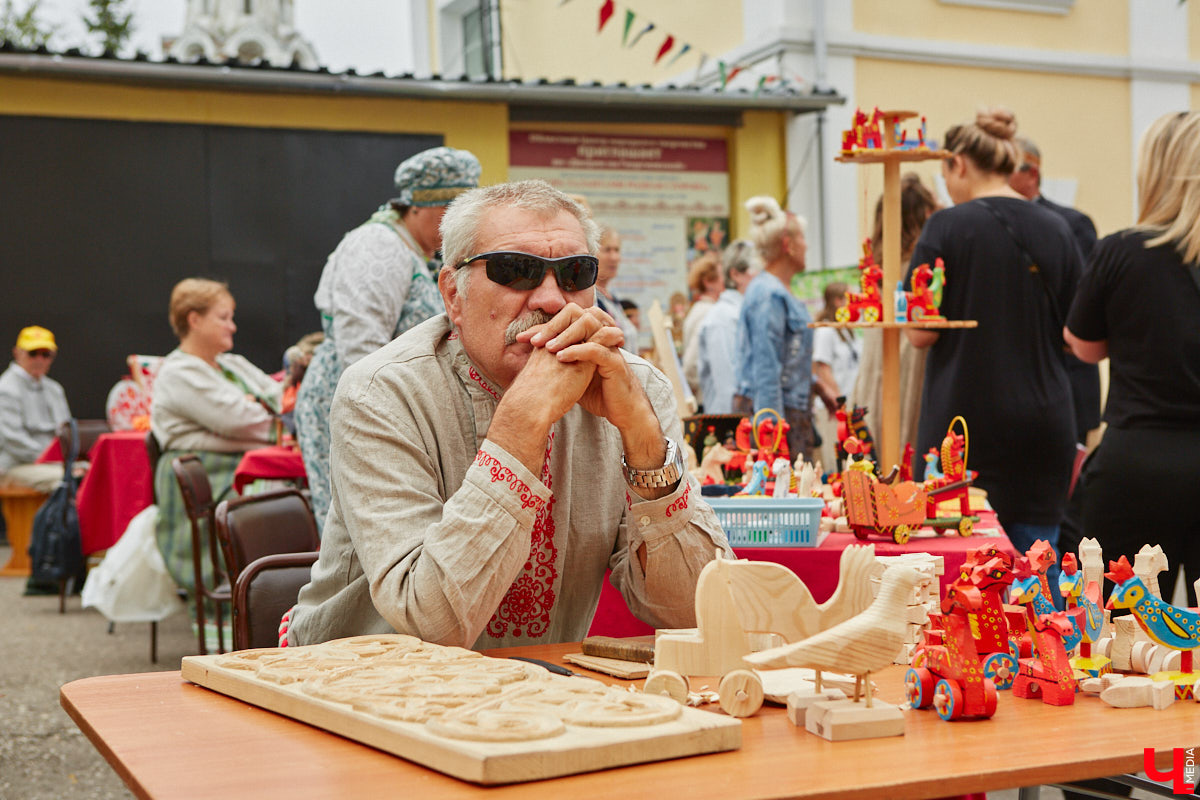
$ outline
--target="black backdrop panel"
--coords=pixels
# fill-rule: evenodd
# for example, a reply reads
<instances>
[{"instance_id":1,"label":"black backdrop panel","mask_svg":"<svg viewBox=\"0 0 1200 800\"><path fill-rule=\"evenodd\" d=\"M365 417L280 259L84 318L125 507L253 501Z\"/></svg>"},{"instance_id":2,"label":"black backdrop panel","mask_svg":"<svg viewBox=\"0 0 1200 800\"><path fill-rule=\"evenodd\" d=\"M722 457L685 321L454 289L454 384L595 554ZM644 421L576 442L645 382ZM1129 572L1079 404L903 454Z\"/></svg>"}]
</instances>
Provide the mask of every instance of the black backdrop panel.
<instances>
[{"instance_id":1,"label":"black backdrop panel","mask_svg":"<svg viewBox=\"0 0 1200 800\"><path fill-rule=\"evenodd\" d=\"M228 281L237 302L235 350L268 372L279 369L284 348L321 325L311 299L325 261L342 236L393 194L392 175L397 164L410 155L442 143L441 137L0 116L0 271L0 351L7 353L21 326L39 323L55 332L61 349L51 374L65 386L73 413L81 417L103 417L106 392L125 371L124 359L129 353L166 354L177 344L166 320L170 288L183 277L200 276Z\"/></svg>"}]
</instances>

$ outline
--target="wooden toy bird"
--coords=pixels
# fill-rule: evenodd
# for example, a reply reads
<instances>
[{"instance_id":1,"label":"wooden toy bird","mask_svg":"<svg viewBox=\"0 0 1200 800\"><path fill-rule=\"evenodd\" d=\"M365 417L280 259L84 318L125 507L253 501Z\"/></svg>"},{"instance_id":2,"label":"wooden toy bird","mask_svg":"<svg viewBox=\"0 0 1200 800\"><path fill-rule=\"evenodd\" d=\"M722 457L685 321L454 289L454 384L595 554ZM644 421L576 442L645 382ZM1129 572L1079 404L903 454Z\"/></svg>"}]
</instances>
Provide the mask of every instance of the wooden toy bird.
<instances>
[{"instance_id":1,"label":"wooden toy bird","mask_svg":"<svg viewBox=\"0 0 1200 800\"><path fill-rule=\"evenodd\" d=\"M1142 629L1158 644L1181 651L1180 670L1156 673L1154 680L1172 680L1176 685L1176 699L1185 699L1193 697L1193 686L1200 675L1193 672L1191 649L1200 647L1200 613L1172 605L1153 596L1141 578L1137 577L1125 556L1121 556L1119 561L1109 561L1109 571L1104 575L1116 584L1105 608L1112 609L1129 608Z\"/></svg>"},{"instance_id":2,"label":"wooden toy bird","mask_svg":"<svg viewBox=\"0 0 1200 800\"><path fill-rule=\"evenodd\" d=\"M1110 659L1102 655L1093 655L1091 645L1100 638L1104 621L1104 613L1100 606L1101 592L1099 585L1094 581L1084 586L1085 581L1074 554L1066 552L1062 559L1062 570L1059 576L1059 589L1066 601L1068 613L1073 613L1082 633L1079 654L1070 660L1074 668L1095 678L1112 670Z\"/></svg>"},{"instance_id":3,"label":"wooden toy bird","mask_svg":"<svg viewBox=\"0 0 1200 800\"><path fill-rule=\"evenodd\" d=\"M825 671L848 673L856 676L855 702L859 696L859 686L866 684L866 706L871 707L871 685L869 674L890 665L903 644L908 623L903 612L915 587L929 578L911 567L892 566L884 573L879 594L868 608L860 614L801 641L746 655L743 660L754 669L769 669L791 667L804 667L815 669L817 690L821 691L820 672Z\"/></svg>"}]
</instances>

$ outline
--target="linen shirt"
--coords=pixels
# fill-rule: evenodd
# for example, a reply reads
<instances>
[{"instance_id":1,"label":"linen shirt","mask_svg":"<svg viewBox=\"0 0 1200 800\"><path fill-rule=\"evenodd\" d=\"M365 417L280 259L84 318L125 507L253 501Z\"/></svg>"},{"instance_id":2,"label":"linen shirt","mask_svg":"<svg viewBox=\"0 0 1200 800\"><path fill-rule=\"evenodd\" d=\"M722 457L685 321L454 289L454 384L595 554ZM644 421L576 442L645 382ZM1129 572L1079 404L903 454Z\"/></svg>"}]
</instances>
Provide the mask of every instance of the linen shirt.
<instances>
[{"instance_id":1,"label":"linen shirt","mask_svg":"<svg viewBox=\"0 0 1200 800\"><path fill-rule=\"evenodd\" d=\"M59 424L69 419L70 413L62 385L47 376L37 380L13 361L0 377L0 474L17 465L33 463L54 438Z\"/></svg>"},{"instance_id":2,"label":"linen shirt","mask_svg":"<svg viewBox=\"0 0 1200 800\"><path fill-rule=\"evenodd\" d=\"M264 373L243 357L228 353L217 355L218 370L199 357L175 349L164 359L154 382L151 410L151 426L155 436L163 450L194 450L220 452L241 452L272 443L274 417L262 404L247 397L242 387L225 377L221 370L226 370L239 378L251 392L278 409L283 385Z\"/></svg>"},{"instance_id":3,"label":"linen shirt","mask_svg":"<svg viewBox=\"0 0 1200 800\"><path fill-rule=\"evenodd\" d=\"M347 369L337 389L332 412L333 500L310 583L301 590L288 632L291 644L309 644L357 634L402 632L430 642L480 648L579 640L586 634L597 606L606 568L634 614L656 627L694 626L694 588L700 571L718 549L730 553L722 528L689 474L670 496L644 501L627 487L621 466L621 435L611 423L576 406L552 426L540 475L485 437L502 392L470 361L444 313L424 323ZM622 354L643 385L666 434L684 447L671 387L663 375L639 357ZM645 543L647 564L644 575L635 551Z\"/></svg>"},{"instance_id":4,"label":"linen shirt","mask_svg":"<svg viewBox=\"0 0 1200 800\"><path fill-rule=\"evenodd\" d=\"M739 348L742 358L738 374L738 393L751 399L755 412L769 407L782 415L788 407L808 412L812 373L813 332L806 326L812 319L807 309L776 276L768 272L762 272L753 279L747 288L739 319Z\"/></svg>"},{"instance_id":5,"label":"linen shirt","mask_svg":"<svg viewBox=\"0 0 1200 800\"><path fill-rule=\"evenodd\" d=\"M743 297L736 289L725 289L713 307L704 318L697 333L698 373L704 401L704 413L709 414L732 414L733 396L736 392L737 374L740 357L737 347L738 323Z\"/></svg>"}]
</instances>

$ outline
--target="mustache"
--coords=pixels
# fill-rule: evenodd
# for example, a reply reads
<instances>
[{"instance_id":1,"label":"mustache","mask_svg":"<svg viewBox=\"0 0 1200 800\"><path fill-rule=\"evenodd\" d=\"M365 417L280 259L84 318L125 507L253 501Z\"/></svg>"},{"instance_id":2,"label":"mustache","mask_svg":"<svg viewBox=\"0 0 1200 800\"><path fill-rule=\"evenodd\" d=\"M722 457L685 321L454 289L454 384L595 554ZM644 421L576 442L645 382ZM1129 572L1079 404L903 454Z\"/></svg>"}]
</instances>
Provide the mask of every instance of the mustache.
<instances>
[{"instance_id":1,"label":"mustache","mask_svg":"<svg viewBox=\"0 0 1200 800\"><path fill-rule=\"evenodd\" d=\"M518 335L533 327L550 321L554 317L543 310L538 309L532 311L509 324L505 331L504 342L505 346L516 344Z\"/></svg>"}]
</instances>

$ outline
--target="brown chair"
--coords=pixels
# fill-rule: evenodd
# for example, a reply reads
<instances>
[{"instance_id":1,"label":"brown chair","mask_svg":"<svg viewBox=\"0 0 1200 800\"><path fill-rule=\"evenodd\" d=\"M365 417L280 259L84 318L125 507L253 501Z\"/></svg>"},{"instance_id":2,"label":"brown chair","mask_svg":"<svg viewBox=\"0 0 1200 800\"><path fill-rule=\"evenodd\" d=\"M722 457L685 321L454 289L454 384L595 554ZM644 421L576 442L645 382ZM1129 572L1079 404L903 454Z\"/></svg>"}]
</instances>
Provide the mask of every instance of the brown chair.
<instances>
[{"instance_id":1,"label":"brown chair","mask_svg":"<svg viewBox=\"0 0 1200 800\"><path fill-rule=\"evenodd\" d=\"M172 460L172 468L181 491L192 534L192 550L195 586L194 595L198 633L199 654L204 655L208 653L205 638L205 599L214 602L218 636L218 651L225 652L223 621L223 606L232 600L231 587L222 564L215 536L214 512L215 508L211 487L204 465L195 454L186 454ZM206 550L213 570L211 585L203 579L203 560Z\"/></svg>"},{"instance_id":2,"label":"brown chair","mask_svg":"<svg viewBox=\"0 0 1200 800\"><path fill-rule=\"evenodd\" d=\"M100 419L77 419L77 425L79 446L77 460L89 460L90 451L99 437L103 434L111 432L111 428L106 420ZM69 451L70 445L70 427L68 422L63 422L58 427L56 433L64 459Z\"/></svg>"},{"instance_id":3,"label":"brown chair","mask_svg":"<svg viewBox=\"0 0 1200 800\"><path fill-rule=\"evenodd\" d=\"M310 580L311 566L318 558L317 552L269 554L251 562L240 571L234 587L233 606L233 646L235 650L251 648L276 647L278 643L278 631L282 615L295 604L299 590Z\"/></svg>"},{"instance_id":4,"label":"brown chair","mask_svg":"<svg viewBox=\"0 0 1200 800\"><path fill-rule=\"evenodd\" d=\"M215 513L215 532L223 552L230 582L236 584L240 571L251 562L263 556L284 553L293 553L319 550L320 541L314 515L309 504L299 490L289 488L225 500L217 505Z\"/></svg>"}]
</instances>

